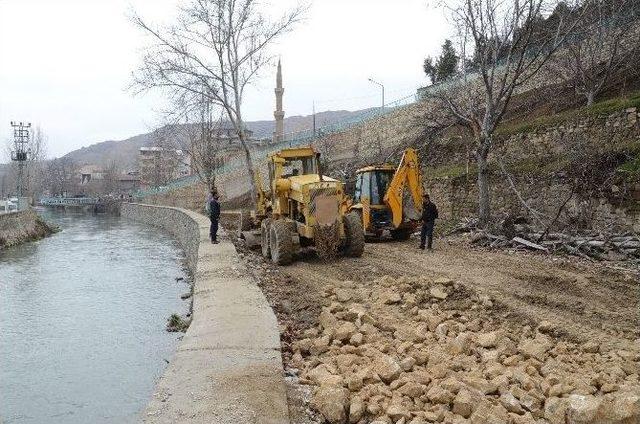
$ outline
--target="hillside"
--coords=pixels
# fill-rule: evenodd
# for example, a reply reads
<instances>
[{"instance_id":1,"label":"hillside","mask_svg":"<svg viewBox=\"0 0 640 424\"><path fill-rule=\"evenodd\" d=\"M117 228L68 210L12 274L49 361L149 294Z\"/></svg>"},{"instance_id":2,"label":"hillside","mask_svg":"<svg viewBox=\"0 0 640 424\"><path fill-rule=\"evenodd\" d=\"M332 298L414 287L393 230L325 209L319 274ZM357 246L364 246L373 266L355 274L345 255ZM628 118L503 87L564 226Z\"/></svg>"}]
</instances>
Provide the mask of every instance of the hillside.
<instances>
[{"instance_id":1,"label":"hillside","mask_svg":"<svg viewBox=\"0 0 640 424\"><path fill-rule=\"evenodd\" d=\"M68 153L65 157L70 159L79 165L95 164L100 165L105 165L114 161L123 170L132 169L136 167L137 153L140 147L147 146L154 144L154 132L144 133L127 139L118 141L111 140L98 143ZM316 126L320 127L333 124L360 114L365 111L353 111L340 110L316 113ZM312 128L313 122L313 115L306 116L295 116L284 118L285 132L295 132ZM246 122L247 127L254 133L254 137L261 139L271 137L274 130L275 123L271 120Z\"/></svg>"}]
</instances>

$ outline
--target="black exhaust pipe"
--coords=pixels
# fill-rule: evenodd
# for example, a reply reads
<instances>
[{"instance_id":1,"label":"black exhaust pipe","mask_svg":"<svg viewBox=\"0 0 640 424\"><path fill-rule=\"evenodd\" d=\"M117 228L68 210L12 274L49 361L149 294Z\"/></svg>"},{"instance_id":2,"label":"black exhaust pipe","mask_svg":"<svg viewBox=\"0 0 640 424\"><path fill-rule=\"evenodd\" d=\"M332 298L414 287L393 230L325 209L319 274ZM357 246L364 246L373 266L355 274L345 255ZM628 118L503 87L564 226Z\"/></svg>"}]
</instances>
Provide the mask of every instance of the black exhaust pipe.
<instances>
[{"instance_id":1,"label":"black exhaust pipe","mask_svg":"<svg viewBox=\"0 0 640 424\"><path fill-rule=\"evenodd\" d=\"M321 162L321 154L322 153L318 152L316 154L317 167L318 171L319 179L322 183L323 180L323 172Z\"/></svg>"}]
</instances>

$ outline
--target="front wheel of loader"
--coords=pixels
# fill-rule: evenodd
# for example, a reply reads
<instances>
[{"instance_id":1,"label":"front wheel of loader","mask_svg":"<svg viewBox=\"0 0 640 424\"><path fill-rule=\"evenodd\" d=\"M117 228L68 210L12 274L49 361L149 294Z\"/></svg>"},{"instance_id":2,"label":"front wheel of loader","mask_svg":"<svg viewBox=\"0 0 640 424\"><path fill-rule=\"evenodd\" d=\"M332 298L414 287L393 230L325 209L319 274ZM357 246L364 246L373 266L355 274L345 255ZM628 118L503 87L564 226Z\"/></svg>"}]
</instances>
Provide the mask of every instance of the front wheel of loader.
<instances>
[{"instance_id":1,"label":"front wheel of loader","mask_svg":"<svg viewBox=\"0 0 640 424\"><path fill-rule=\"evenodd\" d=\"M278 265L287 265L291 263L293 258L293 247L292 236L289 224L283 220L276 220L271 223L269 232L270 238L271 257L273 262Z\"/></svg>"},{"instance_id":2,"label":"front wheel of loader","mask_svg":"<svg viewBox=\"0 0 640 424\"><path fill-rule=\"evenodd\" d=\"M270 228L271 218L264 218L261 223L261 248L263 257L268 260L271 259L270 236L269 238L270 232Z\"/></svg>"},{"instance_id":3,"label":"front wheel of loader","mask_svg":"<svg viewBox=\"0 0 640 424\"><path fill-rule=\"evenodd\" d=\"M352 257L359 257L363 254L365 243L365 238L361 219L359 214L355 212L351 212L344 216L344 227L346 239L344 251L345 255Z\"/></svg>"}]
</instances>

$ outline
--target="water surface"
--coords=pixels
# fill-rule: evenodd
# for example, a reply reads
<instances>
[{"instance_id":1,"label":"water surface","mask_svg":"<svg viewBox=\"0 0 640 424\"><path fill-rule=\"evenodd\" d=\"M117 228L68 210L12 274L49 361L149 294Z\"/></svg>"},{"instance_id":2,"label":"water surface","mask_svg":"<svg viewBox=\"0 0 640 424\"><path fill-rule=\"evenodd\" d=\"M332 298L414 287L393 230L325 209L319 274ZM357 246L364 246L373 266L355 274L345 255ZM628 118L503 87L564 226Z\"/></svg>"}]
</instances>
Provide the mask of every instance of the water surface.
<instances>
[{"instance_id":1,"label":"water surface","mask_svg":"<svg viewBox=\"0 0 640 424\"><path fill-rule=\"evenodd\" d=\"M45 217L61 227L63 231L41 241L26 244L0 252L0 415L2 423L135 423L152 392L154 384L174 352L179 335L164 331L166 320L172 312L185 313L189 303L180 300L180 295L188 290L188 285L175 279L185 276L182 266L183 253L169 235L155 228L120 218L87 214L46 212Z\"/></svg>"}]
</instances>

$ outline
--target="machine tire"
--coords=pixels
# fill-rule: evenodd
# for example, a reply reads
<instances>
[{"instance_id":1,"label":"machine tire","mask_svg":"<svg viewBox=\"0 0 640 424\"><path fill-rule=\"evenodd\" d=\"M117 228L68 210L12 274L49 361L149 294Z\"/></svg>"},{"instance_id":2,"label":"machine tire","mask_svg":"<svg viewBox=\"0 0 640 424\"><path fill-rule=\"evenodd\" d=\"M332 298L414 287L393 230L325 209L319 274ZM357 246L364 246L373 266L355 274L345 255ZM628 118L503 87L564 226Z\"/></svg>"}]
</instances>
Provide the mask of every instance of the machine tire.
<instances>
[{"instance_id":1,"label":"machine tire","mask_svg":"<svg viewBox=\"0 0 640 424\"><path fill-rule=\"evenodd\" d=\"M269 260L271 259L270 234L270 228L271 218L264 218L261 223L261 245L262 255L265 259Z\"/></svg>"},{"instance_id":2,"label":"machine tire","mask_svg":"<svg viewBox=\"0 0 640 424\"><path fill-rule=\"evenodd\" d=\"M346 256L355 257L359 257L363 254L365 243L365 238L364 231L362 227L362 220L360 216L357 212L352 212L345 215L344 220L344 230L346 238L344 253Z\"/></svg>"},{"instance_id":3,"label":"machine tire","mask_svg":"<svg viewBox=\"0 0 640 424\"><path fill-rule=\"evenodd\" d=\"M409 229L404 228L406 229L391 230L390 233L393 239L393 240L400 241L405 241L409 239L412 233L413 232Z\"/></svg>"},{"instance_id":4,"label":"machine tire","mask_svg":"<svg viewBox=\"0 0 640 424\"><path fill-rule=\"evenodd\" d=\"M270 239L271 257L274 264L281 265L287 265L291 263L293 258L293 244L290 226L285 220L276 220L271 223L270 228Z\"/></svg>"}]
</instances>

